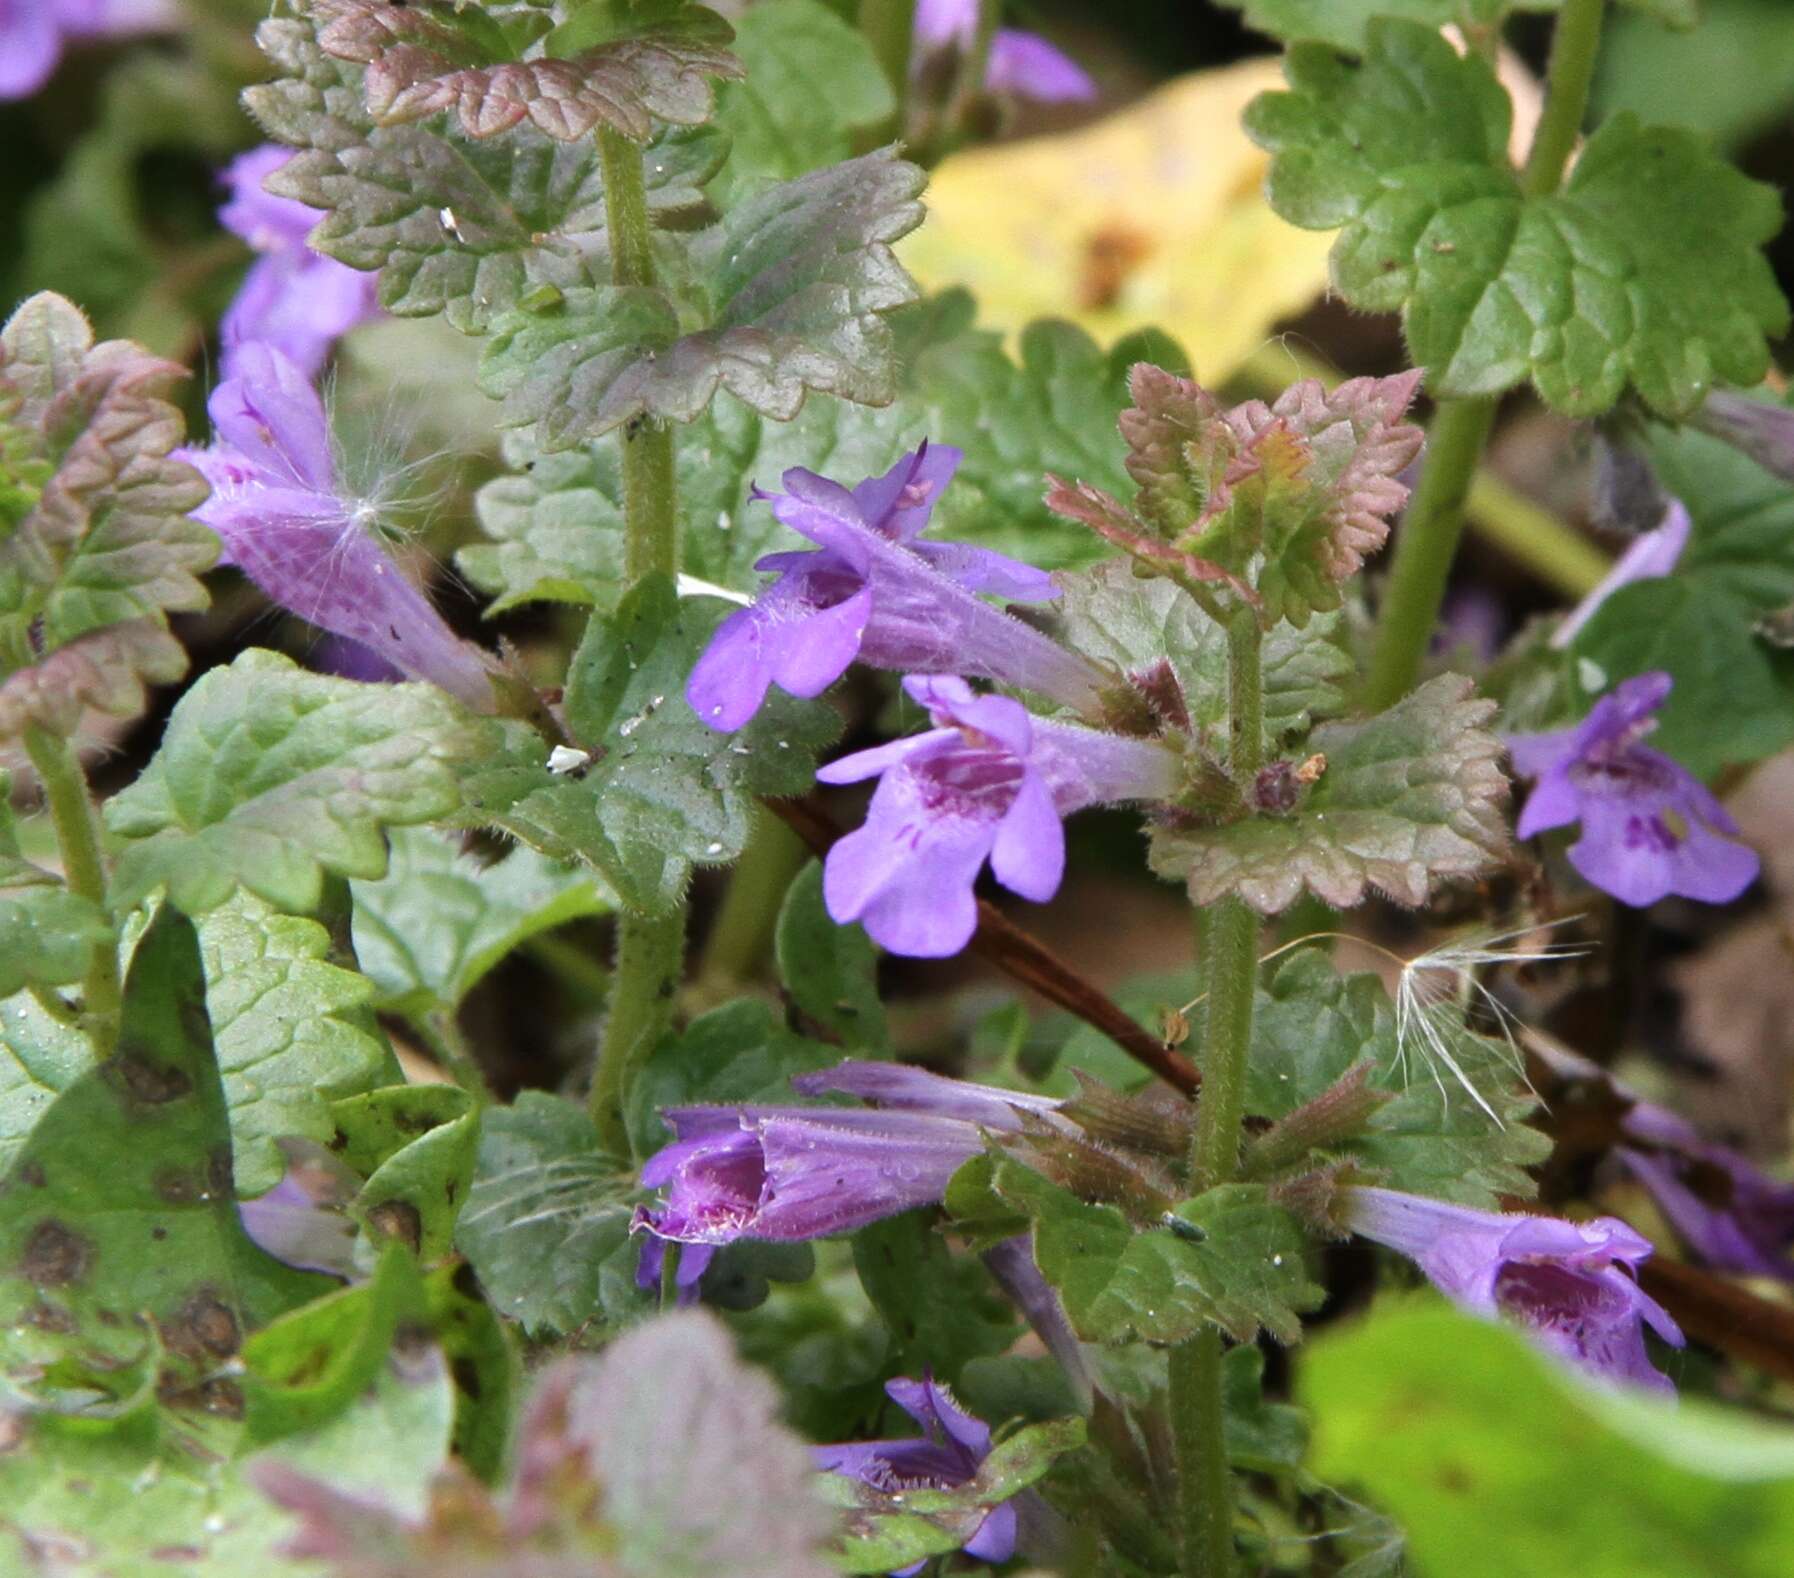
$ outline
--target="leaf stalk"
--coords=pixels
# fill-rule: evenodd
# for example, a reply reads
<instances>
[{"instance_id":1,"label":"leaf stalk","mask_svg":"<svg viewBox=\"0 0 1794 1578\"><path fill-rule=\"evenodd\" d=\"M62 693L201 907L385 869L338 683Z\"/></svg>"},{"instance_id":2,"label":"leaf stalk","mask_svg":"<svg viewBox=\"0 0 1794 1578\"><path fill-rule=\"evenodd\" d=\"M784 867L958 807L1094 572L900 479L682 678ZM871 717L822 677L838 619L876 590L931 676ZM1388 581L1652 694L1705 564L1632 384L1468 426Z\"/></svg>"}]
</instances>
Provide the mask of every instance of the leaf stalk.
<instances>
[{"instance_id":1,"label":"leaf stalk","mask_svg":"<svg viewBox=\"0 0 1794 1578\"><path fill-rule=\"evenodd\" d=\"M107 906L107 880L97 816L79 760L70 742L34 723L25 729L24 746L43 786L61 855L68 890L105 910ZM108 1057L116 1040L122 1006L122 994L115 941L96 948L83 985L83 1019L98 1059Z\"/></svg>"}]
</instances>

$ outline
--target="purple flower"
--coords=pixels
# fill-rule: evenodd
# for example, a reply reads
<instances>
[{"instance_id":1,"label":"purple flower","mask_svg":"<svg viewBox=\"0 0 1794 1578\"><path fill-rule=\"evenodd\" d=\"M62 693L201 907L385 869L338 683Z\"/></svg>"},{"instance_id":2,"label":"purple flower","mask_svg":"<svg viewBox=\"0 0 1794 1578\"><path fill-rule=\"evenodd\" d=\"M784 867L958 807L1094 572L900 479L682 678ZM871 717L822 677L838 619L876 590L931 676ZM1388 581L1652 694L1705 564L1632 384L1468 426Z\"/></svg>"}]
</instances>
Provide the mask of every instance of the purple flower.
<instances>
[{"instance_id":1,"label":"purple flower","mask_svg":"<svg viewBox=\"0 0 1794 1578\"><path fill-rule=\"evenodd\" d=\"M1671 499L1660 526L1638 535L1614 564L1610 571L1561 623L1548 644L1553 648L1563 650L1616 590L1633 582L1668 575L1674 568L1684 550L1691 530L1691 519L1682 501Z\"/></svg>"},{"instance_id":2,"label":"purple flower","mask_svg":"<svg viewBox=\"0 0 1794 1578\"><path fill-rule=\"evenodd\" d=\"M1794 1184L1773 1179L1731 1148L1703 1140L1694 1126L1678 1114L1643 1099L1605 1069L1548 1038L1535 1038L1528 1050L1556 1074L1575 1082L1604 1082L1629 1105L1619 1123L1622 1137L1633 1144L1616 1146L1616 1155L1647 1188L1684 1241L1708 1264L1720 1270L1794 1281L1794 1263L1788 1256L1794 1245Z\"/></svg>"},{"instance_id":3,"label":"purple flower","mask_svg":"<svg viewBox=\"0 0 1794 1578\"><path fill-rule=\"evenodd\" d=\"M1638 1287L1631 1270L1653 1253L1650 1243L1621 1221L1605 1217L1578 1223L1540 1216L1486 1212L1382 1188L1352 1187L1344 1191L1343 1227L1410 1256L1441 1291L1467 1310L1486 1317L1507 1316L1522 1325L1550 1351L1597 1375L1671 1392L1673 1384L1649 1362L1640 1323L1648 1323L1665 1342L1681 1347L1684 1335L1668 1313Z\"/></svg>"},{"instance_id":4,"label":"purple flower","mask_svg":"<svg viewBox=\"0 0 1794 1578\"><path fill-rule=\"evenodd\" d=\"M938 1202L953 1171L984 1148L984 1132L1019 1130L1022 1110L1044 1116L1056 1110L1056 1101L963 1082L892 1064L848 1061L829 1071L797 1077L793 1087L809 1096L837 1090L876 1103L882 1110L816 1106L697 1106L668 1108L663 1114L676 1139L648 1160L641 1175L644 1186L666 1190L659 1210L639 1209L634 1226L687 1244L721 1244L744 1238L796 1241L851 1231L899 1212Z\"/></svg>"},{"instance_id":5,"label":"purple flower","mask_svg":"<svg viewBox=\"0 0 1794 1578\"><path fill-rule=\"evenodd\" d=\"M207 404L216 430L213 446L176 452L205 475L214 493L194 515L220 533L227 560L248 575L274 602L332 634L360 643L410 677L435 684L477 710L491 710L495 702L483 654L455 635L369 532L377 507L346 495L338 478L323 404L309 380L284 354L269 345L247 344L240 348L237 375L219 384Z\"/></svg>"},{"instance_id":6,"label":"purple flower","mask_svg":"<svg viewBox=\"0 0 1794 1578\"><path fill-rule=\"evenodd\" d=\"M818 549L776 553L759 560L757 568L779 574L754 603L725 618L689 677L686 697L701 720L723 732L738 730L754 716L772 682L796 697L818 696L855 661L903 671L952 668L1034 690L1072 707L1092 705L1103 680L1098 670L1037 631L979 600L980 592L1027 600L1053 599L1059 591L1046 573L987 549L919 540L932 509L960 462L960 450L925 443L882 475L848 488L799 467L784 472L782 495L754 491L780 521L819 545Z\"/></svg>"},{"instance_id":7,"label":"purple flower","mask_svg":"<svg viewBox=\"0 0 1794 1578\"><path fill-rule=\"evenodd\" d=\"M879 1490L895 1494L917 1489L953 1489L975 1479L992 1445L989 1427L960 1406L945 1386L927 1376L920 1380L896 1378L886 1382L886 1392L925 1432L922 1437L816 1446L811 1449L816 1467L853 1478ZM961 1549L967 1555L994 1564L1006 1561L1015 1553L1017 1541L1017 1509L1013 1500L993 1507ZM899 1570L898 1578L922 1571L925 1561Z\"/></svg>"},{"instance_id":8,"label":"purple flower","mask_svg":"<svg viewBox=\"0 0 1794 1578\"><path fill-rule=\"evenodd\" d=\"M951 956L967 945L977 925L974 883L987 859L999 883L1025 898L1043 903L1056 892L1064 872L1063 815L1100 802L1167 797L1177 785L1177 760L1158 744L1034 718L1013 698L974 695L962 679L950 676L915 676L903 681L908 694L930 710L934 729L836 761L818 771L820 781L839 784L881 775L864 826L838 841L827 855L823 892L830 915L842 924L858 920L878 944L895 953L919 957Z\"/></svg>"},{"instance_id":9,"label":"purple flower","mask_svg":"<svg viewBox=\"0 0 1794 1578\"><path fill-rule=\"evenodd\" d=\"M1721 389L1711 393L1692 419L1694 425L1739 449L1777 477L1794 482L1794 410L1773 400L1760 400L1738 391Z\"/></svg>"},{"instance_id":10,"label":"purple flower","mask_svg":"<svg viewBox=\"0 0 1794 1578\"><path fill-rule=\"evenodd\" d=\"M1794 1262L1788 1254L1794 1246L1794 1185L1773 1179L1729 1147L1703 1141L1695 1127L1677 1114L1649 1102L1639 1101L1624 1115L1621 1132L1639 1145L1617 1147L1618 1158L1646 1185L1657 1204L1690 1248L1715 1269L1794 1282Z\"/></svg>"},{"instance_id":11,"label":"purple flower","mask_svg":"<svg viewBox=\"0 0 1794 1578\"><path fill-rule=\"evenodd\" d=\"M326 214L301 202L267 193L263 182L293 157L293 150L267 144L239 156L222 173L231 195L219 212L220 221L260 254L221 321L224 376L236 376L239 348L256 341L276 347L308 377L317 376L339 336L378 313L375 297L377 275L356 270L313 250L306 241L311 230Z\"/></svg>"},{"instance_id":12,"label":"purple flower","mask_svg":"<svg viewBox=\"0 0 1794 1578\"><path fill-rule=\"evenodd\" d=\"M1096 85L1080 66L1038 34L999 27L992 38L984 85L990 93L1047 102L1082 102L1097 97ZM920 0L914 13L917 61L930 51L969 48L975 35L978 17L977 0Z\"/></svg>"},{"instance_id":13,"label":"purple flower","mask_svg":"<svg viewBox=\"0 0 1794 1578\"><path fill-rule=\"evenodd\" d=\"M19 99L33 94L51 77L67 41L125 35L167 27L176 20L176 13L167 0L0 0L0 100Z\"/></svg>"},{"instance_id":14,"label":"purple flower","mask_svg":"<svg viewBox=\"0 0 1794 1578\"><path fill-rule=\"evenodd\" d=\"M1518 820L1517 835L1524 839L1580 820L1582 835L1568 850L1570 862L1589 881L1629 906L1644 907L1672 893L1714 904L1734 900L1755 879L1760 865L1756 853L1731 838L1739 829L1711 792L1673 759L1640 743L1672 686L1669 674L1653 672L1627 679L1595 705L1588 717L1574 729L1512 737L1508 743L1517 772L1539 779Z\"/></svg>"},{"instance_id":15,"label":"purple flower","mask_svg":"<svg viewBox=\"0 0 1794 1578\"><path fill-rule=\"evenodd\" d=\"M279 1143L288 1165L280 1181L264 1194L237 1204L243 1231L264 1251L291 1266L349 1278L354 1270L355 1227L345 1208L360 1189L361 1179L322 1144L290 1137Z\"/></svg>"}]
</instances>

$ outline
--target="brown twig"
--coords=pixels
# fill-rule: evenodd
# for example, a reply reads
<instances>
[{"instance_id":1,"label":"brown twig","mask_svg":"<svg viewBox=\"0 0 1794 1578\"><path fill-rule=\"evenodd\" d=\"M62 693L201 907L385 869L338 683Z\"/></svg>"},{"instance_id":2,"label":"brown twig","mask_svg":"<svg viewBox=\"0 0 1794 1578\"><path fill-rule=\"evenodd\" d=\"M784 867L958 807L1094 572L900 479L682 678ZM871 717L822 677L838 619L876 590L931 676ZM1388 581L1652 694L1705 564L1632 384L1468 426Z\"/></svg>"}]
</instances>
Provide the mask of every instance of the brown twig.
<instances>
[{"instance_id":1,"label":"brown twig","mask_svg":"<svg viewBox=\"0 0 1794 1578\"><path fill-rule=\"evenodd\" d=\"M1014 979L1097 1030L1171 1086L1187 1096L1195 1096L1201 1085L1200 1073L1188 1059L1143 1028L1113 1000L1081 976L1033 936L984 900L978 901L978 926L969 949ZM823 856L841 835L825 809L810 795L800 798L769 800L765 803L796 832L816 855Z\"/></svg>"}]
</instances>

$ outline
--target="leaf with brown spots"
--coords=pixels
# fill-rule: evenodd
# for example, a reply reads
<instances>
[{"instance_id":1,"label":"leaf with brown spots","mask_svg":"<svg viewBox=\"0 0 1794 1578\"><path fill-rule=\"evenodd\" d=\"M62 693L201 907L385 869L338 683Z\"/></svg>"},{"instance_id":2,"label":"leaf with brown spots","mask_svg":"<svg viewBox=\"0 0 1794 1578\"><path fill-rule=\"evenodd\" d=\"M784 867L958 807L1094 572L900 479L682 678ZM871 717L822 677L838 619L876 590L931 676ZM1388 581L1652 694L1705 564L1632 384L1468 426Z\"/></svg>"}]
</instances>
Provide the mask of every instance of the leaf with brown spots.
<instances>
[{"instance_id":1,"label":"leaf with brown spots","mask_svg":"<svg viewBox=\"0 0 1794 1578\"><path fill-rule=\"evenodd\" d=\"M139 1402L147 1385L199 1440L214 1436L240 1413L241 1394L225 1374L244 1333L332 1284L292 1270L257 1250L239 1224L231 1172L228 1119L206 1014L198 943L189 921L165 906L137 945L126 987L119 1046L113 1057L74 1080L43 1114L0 1183L0 1371L39 1374L43 1402L93 1411Z\"/></svg>"}]
</instances>

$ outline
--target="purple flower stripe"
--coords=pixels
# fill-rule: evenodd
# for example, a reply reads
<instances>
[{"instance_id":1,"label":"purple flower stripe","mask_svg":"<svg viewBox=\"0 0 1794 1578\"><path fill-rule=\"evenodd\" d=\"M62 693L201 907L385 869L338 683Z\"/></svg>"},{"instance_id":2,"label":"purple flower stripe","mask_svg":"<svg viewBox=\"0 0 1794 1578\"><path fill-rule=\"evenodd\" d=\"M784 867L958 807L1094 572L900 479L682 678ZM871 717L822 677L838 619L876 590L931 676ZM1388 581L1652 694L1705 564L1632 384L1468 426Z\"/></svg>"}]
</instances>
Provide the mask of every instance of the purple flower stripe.
<instances>
[{"instance_id":1,"label":"purple flower stripe","mask_svg":"<svg viewBox=\"0 0 1794 1578\"><path fill-rule=\"evenodd\" d=\"M686 695L697 716L719 731L732 732L752 719L773 683L794 696L820 695L855 661L905 671L952 667L1031 690L1076 708L1093 704L1103 679L1091 664L1020 621L979 600L982 593L1035 601L1059 595L1049 575L1014 559L966 545L920 541L917 536L960 461L958 449L925 443L882 475L849 489L804 469L787 470L782 493L755 492L780 521L818 545L816 549L774 553L757 564L778 577L753 603L725 618L690 675Z\"/></svg>"},{"instance_id":2,"label":"purple flower stripe","mask_svg":"<svg viewBox=\"0 0 1794 1578\"><path fill-rule=\"evenodd\" d=\"M1021 704L1004 696L975 696L961 678L939 674L905 679L907 694L929 709L935 729L835 761L817 772L820 782L839 784L880 776L864 825L832 846L825 863L824 900L837 923L859 921L874 940L893 953L919 957L944 957L962 950L976 929L975 881L987 860L998 882L1024 898L1043 903L1057 892L1066 856L1061 818L1090 804L1165 797L1177 786L1177 760L1161 745L1033 718Z\"/></svg>"},{"instance_id":3,"label":"purple flower stripe","mask_svg":"<svg viewBox=\"0 0 1794 1578\"><path fill-rule=\"evenodd\" d=\"M918 1380L896 1378L886 1383L886 1392L926 1433L919 1437L812 1447L813 1460L819 1469L841 1474L892 1494L921 1488L952 1489L974 1480L992 1444L989 1427L960 1406L945 1386L928 1377ZM962 1547L965 1555L994 1564L1006 1561L1016 1552L1017 1510L1012 1500L993 1508ZM922 1571L925 1561L898 1570L898 1578Z\"/></svg>"},{"instance_id":4,"label":"purple flower stripe","mask_svg":"<svg viewBox=\"0 0 1794 1578\"><path fill-rule=\"evenodd\" d=\"M313 250L306 239L325 213L300 202L268 193L263 183L293 157L292 149L266 144L237 157L222 175L231 195L219 212L220 221L260 254L222 320L223 372L227 378L237 375L243 346L262 342L280 351L309 378L318 375L338 337L377 314L375 274L358 271Z\"/></svg>"},{"instance_id":5,"label":"purple flower stripe","mask_svg":"<svg viewBox=\"0 0 1794 1578\"><path fill-rule=\"evenodd\" d=\"M1590 882L1630 906L1644 907L1672 893L1714 904L1736 899L1759 874L1758 855L1734 838L1739 828L1709 790L1673 759L1641 744L1673 683L1667 673L1653 672L1627 679L1595 705L1588 717L1574 729L1511 737L1508 744L1517 772L1539 779L1518 820L1517 833L1522 839L1580 821L1582 835L1567 851L1572 865Z\"/></svg>"},{"instance_id":6,"label":"purple flower stripe","mask_svg":"<svg viewBox=\"0 0 1794 1578\"><path fill-rule=\"evenodd\" d=\"M1665 1342L1681 1347L1684 1335L1666 1311L1639 1288L1632 1270L1652 1253L1652 1245L1623 1222L1609 1217L1574 1223L1546 1217L1485 1212L1380 1188L1348 1188L1342 1223L1352 1231L1408 1255L1443 1293L1468 1311L1488 1317L1505 1316L1524 1326L1543 1347L1596 1376L1672 1392L1672 1383L1650 1363L1641 1329L1647 1323Z\"/></svg>"},{"instance_id":7,"label":"purple flower stripe","mask_svg":"<svg viewBox=\"0 0 1794 1578\"><path fill-rule=\"evenodd\" d=\"M253 344L241 347L238 375L215 388L208 405L216 433L212 447L177 452L205 475L214 492L194 515L220 533L227 560L248 575L271 600L330 634L359 643L406 675L436 685L477 710L492 710L494 700L484 655L455 635L369 532L366 506L345 496L337 478L324 408L315 388L295 364L275 347Z\"/></svg>"},{"instance_id":8,"label":"purple flower stripe","mask_svg":"<svg viewBox=\"0 0 1794 1578\"><path fill-rule=\"evenodd\" d=\"M1679 500L1671 500L1661 525L1636 537L1597 586L1584 598L1553 633L1549 645L1556 649L1565 649L1611 595L1621 587L1637 581L1667 576L1674 568L1686 546L1693 525L1687 509Z\"/></svg>"}]
</instances>

